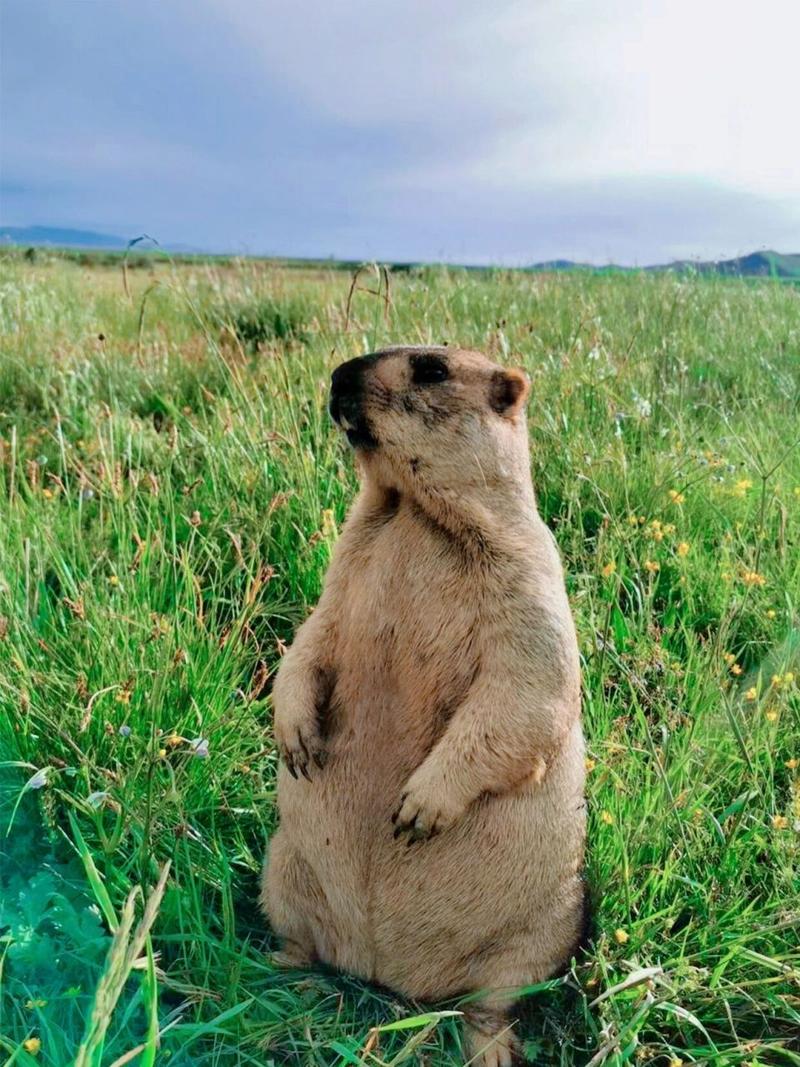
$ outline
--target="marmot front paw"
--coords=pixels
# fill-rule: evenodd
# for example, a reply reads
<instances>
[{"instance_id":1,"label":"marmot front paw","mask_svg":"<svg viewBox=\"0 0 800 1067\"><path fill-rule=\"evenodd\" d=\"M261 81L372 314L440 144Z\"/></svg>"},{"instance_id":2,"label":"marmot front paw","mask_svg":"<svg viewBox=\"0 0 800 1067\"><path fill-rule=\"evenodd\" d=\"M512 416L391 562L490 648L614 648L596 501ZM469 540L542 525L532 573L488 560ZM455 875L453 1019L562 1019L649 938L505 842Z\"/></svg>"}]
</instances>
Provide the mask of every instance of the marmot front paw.
<instances>
[{"instance_id":1,"label":"marmot front paw","mask_svg":"<svg viewBox=\"0 0 800 1067\"><path fill-rule=\"evenodd\" d=\"M290 730L276 731L276 740L280 755L291 775L296 779L300 773L310 782L312 765L321 770L325 764L327 756L323 742L315 727L307 728L293 726Z\"/></svg>"},{"instance_id":2,"label":"marmot front paw","mask_svg":"<svg viewBox=\"0 0 800 1067\"><path fill-rule=\"evenodd\" d=\"M408 844L426 840L450 826L464 813L467 806L456 801L447 791L441 781L430 781L418 772L409 779L401 796L399 807L392 816L392 822L395 827L393 837L397 838L404 833L408 833Z\"/></svg>"}]
</instances>

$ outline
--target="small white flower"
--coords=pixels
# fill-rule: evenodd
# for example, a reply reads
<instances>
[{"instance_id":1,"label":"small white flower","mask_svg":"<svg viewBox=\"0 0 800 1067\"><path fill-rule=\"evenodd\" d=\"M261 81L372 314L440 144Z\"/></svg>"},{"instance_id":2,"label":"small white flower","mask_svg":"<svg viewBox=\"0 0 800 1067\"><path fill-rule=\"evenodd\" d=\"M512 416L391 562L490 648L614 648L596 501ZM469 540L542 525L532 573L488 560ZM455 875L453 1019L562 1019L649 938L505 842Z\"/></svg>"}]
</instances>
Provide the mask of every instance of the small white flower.
<instances>
[{"instance_id":1,"label":"small white flower","mask_svg":"<svg viewBox=\"0 0 800 1067\"><path fill-rule=\"evenodd\" d=\"M36 772L28 781L25 788L37 790L47 786L49 774L52 769L51 767L44 767Z\"/></svg>"},{"instance_id":2,"label":"small white flower","mask_svg":"<svg viewBox=\"0 0 800 1067\"><path fill-rule=\"evenodd\" d=\"M198 758L207 758L209 754L209 743L207 739L203 738L197 738L189 742L189 746L194 756Z\"/></svg>"}]
</instances>

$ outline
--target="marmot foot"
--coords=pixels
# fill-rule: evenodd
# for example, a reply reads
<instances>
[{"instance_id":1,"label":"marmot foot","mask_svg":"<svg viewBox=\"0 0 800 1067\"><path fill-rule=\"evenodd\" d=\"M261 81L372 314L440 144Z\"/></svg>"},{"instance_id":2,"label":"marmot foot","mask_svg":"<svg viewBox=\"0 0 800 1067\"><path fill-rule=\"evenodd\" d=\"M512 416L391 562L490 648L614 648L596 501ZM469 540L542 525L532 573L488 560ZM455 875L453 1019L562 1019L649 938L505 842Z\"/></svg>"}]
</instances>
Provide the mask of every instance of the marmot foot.
<instances>
[{"instance_id":1,"label":"marmot foot","mask_svg":"<svg viewBox=\"0 0 800 1067\"><path fill-rule=\"evenodd\" d=\"M469 1067L514 1067L522 1062L520 1045L512 1031L512 1023L504 1013L480 1009L465 1012L464 1033L465 1046L464 1050Z\"/></svg>"}]
</instances>

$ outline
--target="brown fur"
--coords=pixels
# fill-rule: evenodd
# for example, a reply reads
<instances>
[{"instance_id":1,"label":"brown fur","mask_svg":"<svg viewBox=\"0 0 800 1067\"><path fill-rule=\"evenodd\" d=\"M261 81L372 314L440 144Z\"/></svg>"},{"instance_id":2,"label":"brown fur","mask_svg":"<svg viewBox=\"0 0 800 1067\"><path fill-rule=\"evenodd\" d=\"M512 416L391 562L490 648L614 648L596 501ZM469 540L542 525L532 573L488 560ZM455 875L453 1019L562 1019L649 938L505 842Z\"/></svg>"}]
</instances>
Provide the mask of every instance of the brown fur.
<instances>
[{"instance_id":1,"label":"brown fur","mask_svg":"<svg viewBox=\"0 0 800 1067\"><path fill-rule=\"evenodd\" d=\"M555 541L537 513L531 480L524 408L529 386L522 372L502 370L479 353L461 350L397 348L349 365L338 374L346 396L334 413L354 441L362 485L332 559L322 597L282 662L274 685L275 736L285 762L277 783L280 823L265 869L262 900L289 963L323 961L418 999L435 1000L480 990L486 993L466 1014L467 1055L488 1067L506 1067L514 1049L508 1013L516 988L545 979L567 962L580 934L583 904L581 872L585 826L578 652ZM414 383L420 358L444 361L447 380Z\"/></svg>"}]
</instances>

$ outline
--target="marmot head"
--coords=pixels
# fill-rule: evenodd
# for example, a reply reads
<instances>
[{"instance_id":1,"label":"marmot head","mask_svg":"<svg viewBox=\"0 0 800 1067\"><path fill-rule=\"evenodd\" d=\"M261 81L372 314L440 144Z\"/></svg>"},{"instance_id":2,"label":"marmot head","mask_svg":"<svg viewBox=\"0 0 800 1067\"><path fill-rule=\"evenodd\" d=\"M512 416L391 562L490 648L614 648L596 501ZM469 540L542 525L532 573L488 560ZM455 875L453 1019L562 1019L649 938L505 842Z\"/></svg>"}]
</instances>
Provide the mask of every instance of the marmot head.
<instances>
[{"instance_id":1,"label":"marmot head","mask_svg":"<svg viewBox=\"0 0 800 1067\"><path fill-rule=\"evenodd\" d=\"M393 347L348 361L333 371L330 399L330 413L360 455L364 466L388 478L406 482L408 474L444 489L456 490L469 485L515 475L521 462L528 468L527 433L523 411L529 390L528 376L521 370L501 368L479 352L445 347Z\"/></svg>"}]
</instances>

